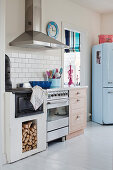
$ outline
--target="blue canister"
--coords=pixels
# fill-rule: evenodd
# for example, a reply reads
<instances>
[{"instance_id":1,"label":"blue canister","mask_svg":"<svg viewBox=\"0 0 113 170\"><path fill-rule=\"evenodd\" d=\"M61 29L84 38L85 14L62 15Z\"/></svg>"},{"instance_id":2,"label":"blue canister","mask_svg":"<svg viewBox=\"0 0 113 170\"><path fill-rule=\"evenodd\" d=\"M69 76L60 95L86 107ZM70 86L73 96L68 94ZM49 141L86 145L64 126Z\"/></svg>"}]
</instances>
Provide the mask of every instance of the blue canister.
<instances>
[{"instance_id":1,"label":"blue canister","mask_svg":"<svg viewBox=\"0 0 113 170\"><path fill-rule=\"evenodd\" d=\"M51 87L49 88L60 88L61 86L61 79L49 79L49 80L51 83Z\"/></svg>"}]
</instances>

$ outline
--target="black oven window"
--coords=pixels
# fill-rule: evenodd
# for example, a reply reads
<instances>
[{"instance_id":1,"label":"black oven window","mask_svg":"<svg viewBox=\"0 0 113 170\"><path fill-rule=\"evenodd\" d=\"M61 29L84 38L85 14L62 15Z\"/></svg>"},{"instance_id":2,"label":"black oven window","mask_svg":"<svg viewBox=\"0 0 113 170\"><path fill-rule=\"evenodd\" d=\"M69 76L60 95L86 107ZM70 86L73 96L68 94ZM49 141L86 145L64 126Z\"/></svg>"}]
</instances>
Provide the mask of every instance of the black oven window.
<instances>
[{"instance_id":1,"label":"black oven window","mask_svg":"<svg viewBox=\"0 0 113 170\"><path fill-rule=\"evenodd\" d=\"M69 106L64 106L62 107L61 107L49 109L48 110L47 115L48 113L48 121L52 121L64 118L69 116Z\"/></svg>"},{"instance_id":2,"label":"black oven window","mask_svg":"<svg viewBox=\"0 0 113 170\"><path fill-rule=\"evenodd\" d=\"M34 108L31 102L30 103L31 93L27 94L16 94L15 97L15 116L16 118L20 117L29 116L31 115L43 113L43 103L36 111Z\"/></svg>"}]
</instances>

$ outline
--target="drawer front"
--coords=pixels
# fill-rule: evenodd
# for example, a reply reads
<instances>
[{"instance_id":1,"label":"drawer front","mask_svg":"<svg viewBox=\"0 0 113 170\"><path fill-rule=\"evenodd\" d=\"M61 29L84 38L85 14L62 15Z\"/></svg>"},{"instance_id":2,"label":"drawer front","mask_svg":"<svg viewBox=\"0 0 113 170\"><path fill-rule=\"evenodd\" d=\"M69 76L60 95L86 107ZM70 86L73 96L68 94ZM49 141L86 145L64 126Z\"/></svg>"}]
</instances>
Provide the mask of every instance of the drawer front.
<instances>
[{"instance_id":1,"label":"drawer front","mask_svg":"<svg viewBox=\"0 0 113 170\"><path fill-rule=\"evenodd\" d=\"M70 118L77 115L84 115L86 113L86 109L82 108L83 109L76 109L76 110L74 109L70 109L70 116L69 114Z\"/></svg>"},{"instance_id":2,"label":"drawer front","mask_svg":"<svg viewBox=\"0 0 113 170\"><path fill-rule=\"evenodd\" d=\"M71 98L82 98L86 97L86 89L72 89L71 91L70 89L69 96Z\"/></svg>"},{"instance_id":3,"label":"drawer front","mask_svg":"<svg viewBox=\"0 0 113 170\"><path fill-rule=\"evenodd\" d=\"M47 131L50 131L64 127L69 126L69 118L67 117L68 118L64 118L57 120L48 122Z\"/></svg>"},{"instance_id":4,"label":"drawer front","mask_svg":"<svg viewBox=\"0 0 113 170\"><path fill-rule=\"evenodd\" d=\"M74 110L82 108L81 109L85 108L84 109L87 107L86 106L86 98L74 98L76 99L72 98L74 99L70 99L70 110Z\"/></svg>"},{"instance_id":5,"label":"drawer front","mask_svg":"<svg viewBox=\"0 0 113 170\"><path fill-rule=\"evenodd\" d=\"M82 129L86 127L86 116L85 115L87 114L77 114L73 116L72 116L69 121L70 126L69 127L69 133L72 133Z\"/></svg>"},{"instance_id":6,"label":"drawer front","mask_svg":"<svg viewBox=\"0 0 113 170\"><path fill-rule=\"evenodd\" d=\"M63 128L49 132L47 134L47 141L50 142L51 141L65 136L68 135L68 127L64 127L66 128Z\"/></svg>"}]
</instances>

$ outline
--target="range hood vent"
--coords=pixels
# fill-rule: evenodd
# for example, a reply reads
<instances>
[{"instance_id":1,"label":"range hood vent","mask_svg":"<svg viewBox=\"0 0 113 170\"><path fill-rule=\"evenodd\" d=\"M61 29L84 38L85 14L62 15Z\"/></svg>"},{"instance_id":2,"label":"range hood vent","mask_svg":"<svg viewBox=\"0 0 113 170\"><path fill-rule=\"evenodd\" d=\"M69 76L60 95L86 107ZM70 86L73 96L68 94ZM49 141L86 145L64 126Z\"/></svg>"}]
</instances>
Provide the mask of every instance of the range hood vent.
<instances>
[{"instance_id":1,"label":"range hood vent","mask_svg":"<svg viewBox=\"0 0 113 170\"><path fill-rule=\"evenodd\" d=\"M51 49L56 48L69 48L66 45L56 40L41 32L40 33L41 27L41 0L25 0L25 32L18 37L9 44L11 46L21 47L26 48L47 48Z\"/></svg>"}]
</instances>

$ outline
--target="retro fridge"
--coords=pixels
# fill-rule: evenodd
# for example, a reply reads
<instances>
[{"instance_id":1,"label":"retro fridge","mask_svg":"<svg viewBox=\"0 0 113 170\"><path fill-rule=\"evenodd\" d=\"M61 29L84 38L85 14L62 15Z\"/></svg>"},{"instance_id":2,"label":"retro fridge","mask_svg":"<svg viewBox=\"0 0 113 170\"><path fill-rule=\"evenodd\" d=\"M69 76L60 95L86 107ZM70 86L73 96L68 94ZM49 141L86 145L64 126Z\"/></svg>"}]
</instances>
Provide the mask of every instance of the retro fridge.
<instances>
[{"instance_id":1,"label":"retro fridge","mask_svg":"<svg viewBox=\"0 0 113 170\"><path fill-rule=\"evenodd\" d=\"M100 44L93 47L92 50L92 121L102 124L113 124L113 43L103 43L105 44Z\"/></svg>"}]
</instances>

